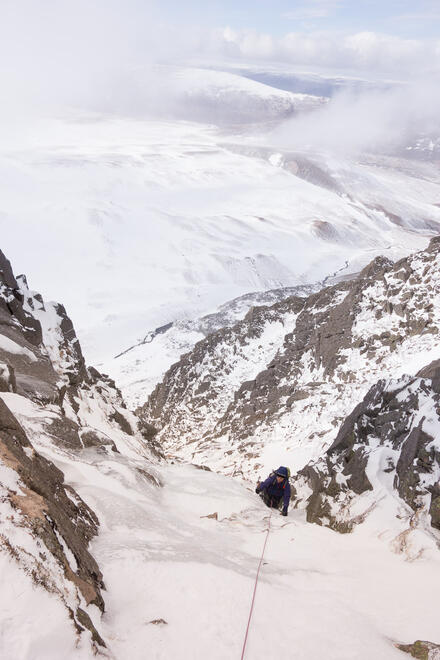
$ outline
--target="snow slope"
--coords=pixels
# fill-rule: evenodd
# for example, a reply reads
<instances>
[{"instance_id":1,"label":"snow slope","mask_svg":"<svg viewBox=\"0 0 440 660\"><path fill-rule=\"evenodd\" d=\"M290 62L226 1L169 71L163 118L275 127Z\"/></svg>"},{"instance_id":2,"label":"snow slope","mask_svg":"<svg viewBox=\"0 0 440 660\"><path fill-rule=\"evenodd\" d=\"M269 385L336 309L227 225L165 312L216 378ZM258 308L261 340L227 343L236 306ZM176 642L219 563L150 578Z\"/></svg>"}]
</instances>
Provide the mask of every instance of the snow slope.
<instances>
[{"instance_id":1,"label":"snow slope","mask_svg":"<svg viewBox=\"0 0 440 660\"><path fill-rule=\"evenodd\" d=\"M268 523L268 510L254 492L255 484L177 461L165 463L142 436L140 421L123 407L123 401L108 379L85 367L72 324L60 306L46 305L42 297L29 290L21 277L19 290L8 261L2 256L2 300L12 308L2 307L2 332L10 332L18 340L3 348L19 373L20 362L26 355L14 348L41 329L31 324L33 313L43 321L42 333L62 387L57 397L39 397L10 386L0 393L0 656L6 660L87 659L164 658L221 660L240 655L257 567ZM422 638L437 641L437 595L439 586L439 532L429 527L426 515L415 517L405 500L398 498L390 481L377 479L374 459L368 465L382 502L352 534L340 535L331 530L306 523L304 511L291 507L288 519L274 513L245 657L262 658L292 655L308 660L392 659L402 657L395 645ZM306 301L296 298L249 310L242 328L242 344L236 348L231 377L238 384L269 359L285 333L283 326L298 323L297 305L301 309ZM415 287L413 279L420 278L419 289L407 304L419 320L438 323L437 307L429 305L428 295L438 284L437 258L440 242L433 240L429 252L417 255L408 262L385 273L382 295L367 286L358 320L360 329L372 300L382 305L390 289ZM92 576L100 586L99 600L79 579L85 562L80 540L86 518L94 523L86 538ZM78 516L80 502L82 514L73 538L61 535L61 513ZM433 418L434 400L423 399L420 413ZM44 346L36 338L32 353L41 362ZM52 509L45 489L47 477L53 480ZM235 327L218 331L223 336L234 337ZM429 340L421 357L434 345Z\"/></svg>"},{"instance_id":2,"label":"snow slope","mask_svg":"<svg viewBox=\"0 0 440 660\"><path fill-rule=\"evenodd\" d=\"M321 96L289 92L230 72L194 67L169 67L162 67L162 80L165 75L165 86L172 89L172 95L178 108L177 113L179 117L200 120L221 125L241 123L245 124L278 120L297 113L315 109L326 103L327 99Z\"/></svg>"},{"instance_id":3,"label":"snow slope","mask_svg":"<svg viewBox=\"0 0 440 660\"><path fill-rule=\"evenodd\" d=\"M94 470L96 486L80 488L81 495L98 509L104 528L93 549L102 557L110 597L103 627L115 638L111 647L117 657L143 658L147 647L151 658L214 658L239 657L249 609L254 577L267 523L267 509L238 483L186 466L171 466L161 470L164 487L154 498L115 498L105 480ZM342 537L315 526L305 525L301 516L293 513L289 520L274 516L246 657L261 658L290 654L296 648L295 657L311 660L321 659L342 660L401 657L389 640L435 639L438 631L434 608L436 586L439 557L435 544L428 536L424 541L426 556L424 562L409 563L389 550L394 529L385 541L377 538L380 528L366 527L355 535ZM127 482L123 475L114 475L122 489ZM201 517L218 511L218 521ZM163 618L168 624L153 625L147 622ZM407 591L411 593L412 606L408 608Z\"/></svg>"},{"instance_id":4,"label":"snow slope","mask_svg":"<svg viewBox=\"0 0 440 660\"><path fill-rule=\"evenodd\" d=\"M106 613L93 619L108 647L103 656L117 659L150 657L159 660L240 657L256 570L268 521L268 510L254 493L251 485L187 465L151 465L132 448L125 446L121 435L113 437L121 453L109 455L92 448L76 454L57 448L35 426L35 415L27 415L18 395L4 395L13 407L39 451L63 470L66 480L97 514L101 530L90 548L100 562L105 582ZM394 647L393 642L411 642L418 638L435 640L437 635L436 594L440 586L438 550L432 535L422 530L409 530L424 551L422 560L406 561L406 555L396 551L395 538L408 528L408 518L372 518L350 535L340 535L328 529L305 523L303 511L291 511L287 519L274 512L248 643L247 657L259 659L293 653L304 660L345 660L389 660L403 656ZM85 640L75 647L73 629L61 605L50 599L40 587L35 587L22 572L12 586L10 579L2 590L2 622L0 642L5 660L41 660L52 657L62 647L67 660L95 657ZM35 608L49 617L43 637L36 629ZM15 575L14 566L2 560L9 578ZM14 626L4 625L13 615ZM217 512L217 519L204 517Z\"/></svg>"},{"instance_id":5,"label":"snow slope","mask_svg":"<svg viewBox=\"0 0 440 660\"><path fill-rule=\"evenodd\" d=\"M180 319L191 319L215 310L219 304L250 291L315 282L348 265L348 270L357 271L373 256L386 250L395 258L425 244L440 222L438 173L432 165L414 163L408 172L394 162L358 163L319 159L319 169L338 184L333 189L303 172L310 155L288 155L289 168L279 146L263 150L261 133L233 135L207 124L73 114L69 117L47 120L5 140L0 153L1 193L0 218L3 246L19 270L26 270L37 289L46 291L46 298L63 300L76 325L87 361L95 364L133 344L156 327ZM23 253L20 237L25 236L30 249Z\"/></svg>"}]
</instances>

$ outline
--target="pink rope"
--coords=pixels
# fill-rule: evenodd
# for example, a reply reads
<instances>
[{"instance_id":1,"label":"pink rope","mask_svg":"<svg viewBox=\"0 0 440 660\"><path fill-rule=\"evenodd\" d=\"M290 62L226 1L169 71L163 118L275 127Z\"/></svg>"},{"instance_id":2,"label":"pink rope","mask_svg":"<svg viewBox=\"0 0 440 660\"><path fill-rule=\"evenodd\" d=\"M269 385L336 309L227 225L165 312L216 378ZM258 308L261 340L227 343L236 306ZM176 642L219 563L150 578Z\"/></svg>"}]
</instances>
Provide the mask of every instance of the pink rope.
<instances>
[{"instance_id":1,"label":"pink rope","mask_svg":"<svg viewBox=\"0 0 440 660\"><path fill-rule=\"evenodd\" d=\"M260 570L262 565L266 546L270 531L270 523L273 509L271 507L269 518L267 531L262 553L261 556L256 576L251 605L248 621L247 625L246 632L241 655L241 660L243 660L245 652L248 636L254 605L256 593Z\"/></svg>"}]
</instances>

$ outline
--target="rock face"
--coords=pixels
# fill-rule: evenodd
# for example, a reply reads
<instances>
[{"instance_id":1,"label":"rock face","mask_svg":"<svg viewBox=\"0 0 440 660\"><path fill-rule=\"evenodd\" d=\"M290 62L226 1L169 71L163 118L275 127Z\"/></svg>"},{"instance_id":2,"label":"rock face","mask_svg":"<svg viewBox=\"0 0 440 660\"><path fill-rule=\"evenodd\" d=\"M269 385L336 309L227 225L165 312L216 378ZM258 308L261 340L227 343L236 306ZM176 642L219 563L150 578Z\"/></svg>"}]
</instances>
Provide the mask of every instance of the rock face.
<instances>
[{"instance_id":1,"label":"rock face","mask_svg":"<svg viewBox=\"0 0 440 660\"><path fill-rule=\"evenodd\" d=\"M275 441L294 456L300 450L303 463L327 450L344 419L380 377L401 375L406 364L420 362L419 354L432 354L439 344L440 310L440 238L434 238L426 250L394 263L378 257L353 280L340 282L304 298L291 298L270 307L253 309L245 319L231 328L214 333L201 342L169 370L140 412L144 419L159 429L158 440L167 452L226 471L256 476L262 468L261 456L269 444Z\"/></svg>"},{"instance_id":2,"label":"rock face","mask_svg":"<svg viewBox=\"0 0 440 660\"><path fill-rule=\"evenodd\" d=\"M304 299L293 297L269 307L251 308L244 319L233 327L217 331L196 344L194 350L187 354L168 371L163 382L157 386L147 404L141 411L141 416L154 426L167 424L168 433L190 440L214 433L217 422L226 412L234 395L233 385L237 389L242 382L256 377L275 354L287 330L292 324L304 305Z\"/></svg>"},{"instance_id":3,"label":"rock face","mask_svg":"<svg viewBox=\"0 0 440 660\"><path fill-rule=\"evenodd\" d=\"M88 378L86 367L81 348L72 323L66 312L64 306L58 303L45 303L41 295L30 290L25 276L21 275L17 278L19 285L19 290L23 300L23 308L37 320L40 325L42 338L52 363L62 379L70 385L78 385Z\"/></svg>"},{"instance_id":4,"label":"rock face","mask_svg":"<svg viewBox=\"0 0 440 660\"><path fill-rule=\"evenodd\" d=\"M137 452L147 458L160 455L153 440L154 432L148 437L136 416L127 410L123 400L113 381L93 368L87 369L73 325L63 306L57 303L46 303L40 294L31 291L24 276L15 277L7 257L0 252L0 549L6 552L32 580L35 585L55 595L66 609L66 625L73 625L78 636L85 632L90 637L94 652L105 643L91 617L93 605L104 612L104 579L97 560L90 554L89 543L98 533L99 519L72 487L65 483L64 473L54 464L59 460L63 466L81 458L83 452L99 452L113 456L118 450L117 441L133 443Z\"/></svg>"},{"instance_id":5,"label":"rock face","mask_svg":"<svg viewBox=\"0 0 440 660\"><path fill-rule=\"evenodd\" d=\"M423 513L435 529L440 529L440 487L438 481L440 470L440 440L438 436L440 425L440 366L422 371L430 373L430 378L406 377L392 381L379 381L369 392L343 423L335 440L323 457L300 470L294 479L295 490L294 501L296 506L306 506L307 521L326 525L338 531L349 532L368 515L384 496L396 493L419 519Z\"/></svg>"},{"instance_id":6,"label":"rock face","mask_svg":"<svg viewBox=\"0 0 440 660\"><path fill-rule=\"evenodd\" d=\"M18 562L32 567L32 576L36 584L41 583L61 596L61 582L70 597L65 603L77 627L82 623L89 629L93 637L100 645L105 645L88 616L79 606L75 606L69 601L75 599L84 605L95 604L103 611L104 603L101 591L103 584L102 575L95 560L88 551L88 544L98 530L98 520L94 514L74 491L64 484L63 473L52 463L35 451L17 420L0 398L0 463L17 473L16 489L1 487L3 498L3 506L8 505L19 518L19 523L41 547L41 552L34 554L24 550L2 531L1 536L2 544ZM60 579L57 583L48 567L51 563L55 565L55 572ZM66 587L68 580L73 584Z\"/></svg>"},{"instance_id":7,"label":"rock face","mask_svg":"<svg viewBox=\"0 0 440 660\"><path fill-rule=\"evenodd\" d=\"M14 276L10 262L0 249L0 324L4 329L9 328L13 329L20 328L20 332L31 345L38 347L42 341L42 334L41 327L37 320L29 313L25 309L23 305L23 296L20 290L17 280Z\"/></svg>"},{"instance_id":8,"label":"rock face","mask_svg":"<svg viewBox=\"0 0 440 660\"><path fill-rule=\"evenodd\" d=\"M15 387L17 392L43 402L53 402L57 396L57 389L56 385L57 377L42 341L42 330L41 323L26 308L23 294L16 279L13 274L10 263L0 250L0 362L4 363L9 370L13 370L15 385L2 386L3 391L9 391ZM1 380L4 382L5 366L2 370L3 376Z\"/></svg>"},{"instance_id":9,"label":"rock face","mask_svg":"<svg viewBox=\"0 0 440 660\"><path fill-rule=\"evenodd\" d=\"M100 373L93 367L87 368L73 324L62 304L50 302L45 302L40 294L30 290L25 275L14 277L9 261L1 254L0 261L3 283L0 292L0 306L9 311L7 316L0 316L0 361L0 391L17 393L37 403L57 405L60 415L51 418L50 429L55 442L63 447L81 449L84 445L80 436L85 435L86 442L90 447L90 437L94 434L93 446L112 447L113 443L103 435L90 427L84 417L85 408L90 408L88 400L93 399L105 416L119 428L131 435L140 428L140 422L127 410L121 395L113 380ZM13 305L8 302L12 297L15 301Z\"/></svg>"}]
</instances>

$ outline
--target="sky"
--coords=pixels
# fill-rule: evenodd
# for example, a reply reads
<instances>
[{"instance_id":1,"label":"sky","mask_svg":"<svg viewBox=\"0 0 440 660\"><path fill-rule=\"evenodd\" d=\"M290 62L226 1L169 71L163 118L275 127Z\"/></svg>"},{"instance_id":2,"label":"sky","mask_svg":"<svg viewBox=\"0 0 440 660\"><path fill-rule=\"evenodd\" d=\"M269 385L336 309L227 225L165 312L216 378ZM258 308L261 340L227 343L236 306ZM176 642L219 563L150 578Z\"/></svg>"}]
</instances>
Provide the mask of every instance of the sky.
<instances>
[{"instance_id":1,"label":"sky","mask_svg":"<svg viewBox=\"0 0 440 660\"><path fill-rule=\"evenodd\" d=\"M0 0L0 134L11 135L10 124L26 124L29 115L53 113L66 107L138 115L147 112L160 112L167 103L175 107L174 78L168 75L172 68L157 65L190 65L223 69L260 68L268 72L274 67L282 71L356 77L372 81L395 81L420 85L416 96L422 100L418 105L424 124L427 110L429 122L439 105L437 90L440 86L440 0L327 0L184 0L37 0ZM390 104L401 115L402 99L384 97L371 100L376 108L381 101L385 116L394 116L389 111ZM363 124L370 113L362 103L359 112ZM410 123L405 114L405 127Z\"/></svg>"},{"instance_id":2,"label":"sky","mask_svg":"<svg viewBox=\"0 0 440 660\"><path fill-rule=\"evenodd\" d=\"M46 98L67 88L77 90L87 79L94 90L109 76L115 77L124 69L144 67L159 61L182 63L192 57L205 63L226 59L247 62L278 61L292 66L331 67L336 71L346 69L363 74L389 76L398 79L440 73L440 0L230 0L74 0L0 0L0 85L11 84L16 87L42 88Z\"/></svg>"},{"instance_id":3,"label":"sky","mask_svg":"<svg viewBox=\"0 0 440 660\"><path fill-rule=\"evenodd\" d=\"M31 126L30 118L55 114L68 108L142 116L171 110L174 115L181 102L175 98L175 68L186 64L223 70L254 68L268 72L275 71L353 77L372 82L386 81L385 90L391 81L418 85L402 99L400 90L363 100L345 99L337 107L336 120L340 125L345 109L350 121L355 100L359 122L352 124L355 135L361 135L373 108L380 111L375 122L389 136L398 118L405 131L412 124L427 126L438 115L440 80L440 0L315 0L184 0L28 0L0 0L0 134L2 142L13 141ZM317 130L302 126L307 135Z\"/></svg>"},{"instance_id":4,"label":"sky","mask_svg":"<svg viewBox=\"0 0 440 660\"><path fill-rule=\"evenodd\" d=\"M318 31L347 32L370 31L384 33L404 38L438 38L440 33L440 5L438 0L372 0L302 0L298 1L286 0L211 0L207 3L200 0L187 0L183 3L178 0L168 0L161 4L164 15L168 21L188 25L229 26L236 29L253 29L270 33L278 37L292 31Z\"/></svg>"}]
</instances>

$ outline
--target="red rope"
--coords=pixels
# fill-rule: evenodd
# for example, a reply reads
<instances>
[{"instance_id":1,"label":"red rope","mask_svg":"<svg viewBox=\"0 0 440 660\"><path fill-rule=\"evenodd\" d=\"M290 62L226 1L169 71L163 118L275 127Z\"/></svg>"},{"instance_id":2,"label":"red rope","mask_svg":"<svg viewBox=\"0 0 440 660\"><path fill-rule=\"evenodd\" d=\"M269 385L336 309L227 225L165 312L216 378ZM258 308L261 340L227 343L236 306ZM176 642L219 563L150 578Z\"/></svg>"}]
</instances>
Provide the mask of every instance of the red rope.
<instances>
[{"instance_id":1,"label":"red rope","mask_svg":"<svg viewBox=\"0 0 440 660\"><path fill-rule=\"evenodd\" d=\"M241 655L241 660L243 660L245 652L248 636L254 605L259 575L263 560L266 546L268 538L270 531L270 523L273 509L271 508L268 522L268 526L265 540L259 564L256 576L251 605L248 621L247 625L246 632Z\"/></svg>"}]
</instances>

